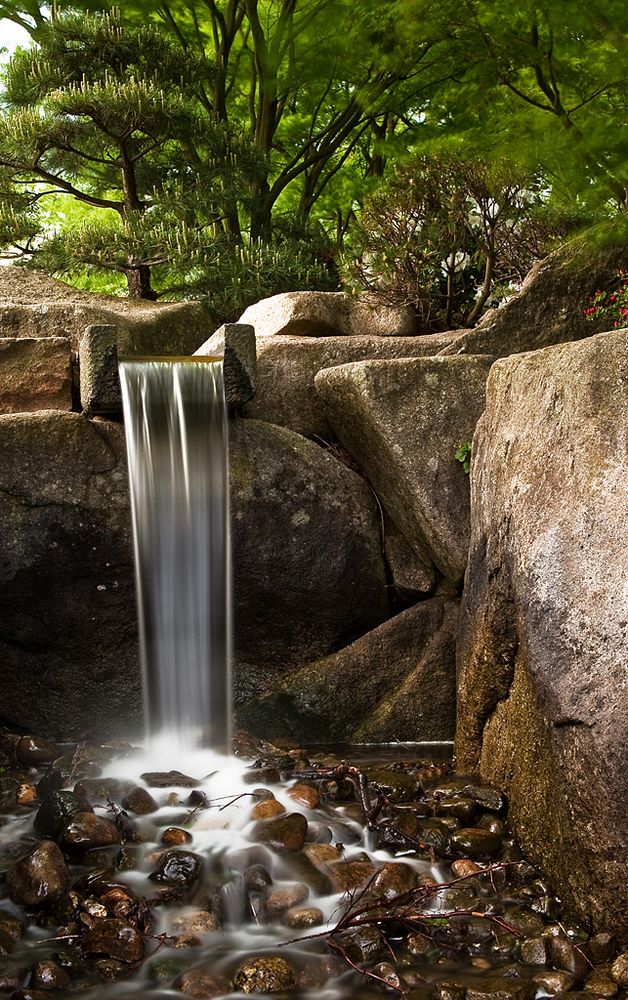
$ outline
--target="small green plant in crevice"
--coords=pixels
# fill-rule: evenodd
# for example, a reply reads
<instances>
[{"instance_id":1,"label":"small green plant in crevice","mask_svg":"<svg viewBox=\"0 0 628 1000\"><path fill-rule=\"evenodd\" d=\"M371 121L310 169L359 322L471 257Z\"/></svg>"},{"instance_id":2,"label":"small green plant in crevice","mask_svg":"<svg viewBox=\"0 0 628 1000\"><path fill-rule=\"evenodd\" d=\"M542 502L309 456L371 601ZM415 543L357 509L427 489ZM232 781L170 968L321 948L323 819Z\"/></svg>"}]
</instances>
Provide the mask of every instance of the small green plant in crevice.
<instances>
[{"instance_id":1,"label":"small green plant in crevice","mask_svg":"<svg viewBox=\"0 0 628 1000\"><path fill-rule=\"evenodd\" d=\"M612 288L606 290L598 289L587 298L587 304L583 309L584 316L589 320L594 321L606 316L615 328L628 325L628 270L621 269L614 272Z\"/></svg>"},{"instance_id":2,"label":"small green plant in crevice","mask_svg":"<svg viewBox=\"0 0 628 1000\"><path fill-rule=\"evenodd\" d=\"M467 475L470 473L471 461L472 443L469 441L465 441L457 446L455 452L455 459L461 463L464 471Z\"/></svg>"}]
</instances>

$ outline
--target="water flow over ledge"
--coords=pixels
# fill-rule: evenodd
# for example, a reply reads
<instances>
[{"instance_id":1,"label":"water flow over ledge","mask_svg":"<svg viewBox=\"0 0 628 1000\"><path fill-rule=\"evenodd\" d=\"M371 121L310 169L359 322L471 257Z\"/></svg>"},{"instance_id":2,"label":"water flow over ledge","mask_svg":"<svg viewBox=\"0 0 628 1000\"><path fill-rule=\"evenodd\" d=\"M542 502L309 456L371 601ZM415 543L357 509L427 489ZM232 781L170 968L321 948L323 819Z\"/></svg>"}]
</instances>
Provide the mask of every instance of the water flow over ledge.
<instances>
[{"instance_id":1,"label":"water flow over ledge","mask_svg":"<svg viewBox=\"0 0 628 1000\"><path fill-rule=\"evenodd\" d=\"M135 553L146 727L149 743L166 742L171 749L180 751L203 747L230 752L230 698L226 424L222 361L213 359L160 359L123 360L120 365L127 446Z\"/></svg>"}]
</instances>

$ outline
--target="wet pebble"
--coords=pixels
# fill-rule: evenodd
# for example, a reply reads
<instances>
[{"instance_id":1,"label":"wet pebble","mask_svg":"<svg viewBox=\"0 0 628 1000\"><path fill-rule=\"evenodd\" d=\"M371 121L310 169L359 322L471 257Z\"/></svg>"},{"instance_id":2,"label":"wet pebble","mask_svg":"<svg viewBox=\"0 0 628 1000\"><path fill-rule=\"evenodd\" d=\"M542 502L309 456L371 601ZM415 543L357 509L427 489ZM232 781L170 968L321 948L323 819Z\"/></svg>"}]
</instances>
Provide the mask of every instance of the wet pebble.
<instances>
[{"instance_id":1,"label":"wet pebble","mask_svg":"<svg viewBox=\"0 0 628 1000\"><path fill-rule=\"evenodd\" d=\"M83 946L87 954L96 955L101 954L120 962L130 964L140 961L144 955L144 942L142 936L135 927L119 919L108 919L97 922L88 932L83 941Z\"/></svg>"},{"instance_id":2,"label":"wet pebble","mask_svg":"<svg viewBox=\"0 0 628 1000\"><path fill-rule=\"evenodd\" d=\"M16 755L19 762L26 765L33 766L53 763L60 755L59 749L54 743L40 736L23 736L18 741L16 745Z\"/></svg>"},{"instance_id":3,"label":"wet pebble","mask_svg":"<svg viewBox=\"0 0 628 1000\"><path fill-rule=\"evenodd\" d=\"M266 994L288 991L296 986L296 976L295 971L288 961L282 957L262 956L250 959L240 966L234 977L234 985L237 990L247 994L255 993Z\"/></svg>"},{"instance_id":4,"label":"wet pebble","mask_svg":"<svg viewBox=\"0 0 628 1000\"><path fill-rule=\"evenodd\" d=\"M191 886L198 877L201 871L203 862L200 856L192 852L172 850L162 854L154 871L150 874L149 879L162 884L184 888Z\"/></svg>"},{"instance_id":5,"label":"wet pebble","mask_svg":"<svg viewBox=\"0 0 628 1000\"><path fill-rule=\"evenodd\" d=\"M294 851L300 851L304 844L307 831L307 819L299 813L289 813L277 818L256 823L251 834L252 839L276 848L283 848Z\"/></svg>"},{"instance_id":6,"label":"wet pebble","mask_svg":"<svg viewBox=\"0 0 628 1000\"><path fill-rule=\"evenodd\" d=\"M195 788L201 784L200 780L184 774L177 770L171 770L167 772L145 772L141 774L141 778L149 787L158 788L180 787Z\"/></svg>"},{"instance_id":7,"label":"wet pebble","mask_svg":"<svg viewBox=\"0 0 628 1000\"><path fill-rule=\"evenodd\" d=\"M122 807L138 815L148 815L158 810L158 804L152 795L144 788L137 786L132 789L122 800Z\"/></svg>"},{"instance_id":8,"label":"wet pebble","mask_svg":"<svg viewBox=\"0 0 628 1000\"><path fill-rule=\"evenodd\" d=\"M475 862L470 859L465 858L456 860L451 864L451 869L452 873L455 878L466 878L482 872L483 868Z\"/></svg>"},{"instance_id":9,"label":"wet pebble","mask_svg":"<svg viewBox=\"0 0 628 1000\"><path fill-rule=\"evenodd\" d=\"M612 963L610 972L613 980L622 988L628 988L628 951L627 951L620 954Z\"/></svg>"},{"instance_id":10,"label":"wet pebble","mask_svg":"<svg viewBox=\"0 0 628 1000\"><path fill-rule=\"evenodd\" d=\"M25 931L25 927L22 921L14 915L0 909L0 931L15 942L20 940L24 935Z\"/></svg>"},{"instance_id":11,"label":"wet pebble","mask_svg":"<svg viewBox=\"0 0 628 1000\"><path fill-rule=\"evenodd\" d=\"M184 844L188 844L192 842L193 838L192 834L188 831L177 827L168 827L163 832L161 838L161 842L165 844L180 846Z\"/></svg>"},{"instance_id":12,"label":"wet pebble","mask_svg":"<svg viewBox=\"0 0 628 1000\"><path fill-rule=\"evenodd\" d=\"M570 990L575 983L574 977L570 974L566 972L558 970L548 970L535 976L534 975L533 980L542 991L551 996L564 993Z\"/></svg>"},{"instance_id":13,"label":"wet pebble","mask_svg":"<svg viewBox=\"0 0 628 1000\"><path fill-rule=\"evenodd\" d=\"M304 783L297 783L287 790L287 794L293 801L302 806L309 809L316 809L320 803L320 794L317 788Z\"/></svg>"},{"instance_id":14,"label":"wet pebble","mask_svg":"<svg viewBox=\"0 0 628 1000\"><path fill-rule=\"evenodd\" d=\"M484 979L469 985L466 991L466 1000L533 1000L536 992L535 985L532 981L526 979L510 978L503 976L495 976Z\"/></svg>"},{"instance_id":15,"label":"wet pebble","mask_svg":"<svg viewBox=\"0 0 628 1000\"><path fill-rule=\"evenodd\" d=\"M91 848L109 846L120 843L120 835L114 823L91 812L80 812L75 814L62 831L59 838L61 845L69 851L86 850Z\"/></svg>"},{"instance_id":16,"label":"wet pebble","mask_svg":"<svg viewBox=\"0 0 628 1000\"><path fill-rule=\"evenodd\" d=\"M312 863L318 867L324 867L331 863L342 859L342 853L335 847L330 844L324 843L315 843L313 844L306 844L303 849L303 853Z\"/></svg>"},{"instance_id":17,"label":"wet pebble","mask_svg":"<svg viewBox=\"0 0 628 1000\"><path fill-rule=\"evenodd\" d=\"M619 992L619 986L612 978L609 970L601 969L596 969L587 977L584 986L584 992L592 993L605 998L612 998Z\"/></svg>"},{"instance_id":18,"label":"wet pebble","mask_svg":"<svg viewBox=\"0 0 628 1000\"><path fill-rule=\"evenodd\" d=\"M321 925L324 921L324 917L323 913L319 908L313 907L292 907L283 914L282 921L286 926L295 929L304 929Z\"/></svg>"},{"instance_id":19,"label":"wet pebble","mask_svg":"<svg viewBox=\"0 0 628 1000\"><path fill-rule=\"evenodd\" d=\"M68 988L70 984L70 978L66 971L55 961L49 959L37 962L32 969L30 986L46 990L63 990Z\"/></svg>"},{"instance_id":20,"label":"wet pebble","mask_svg":"<svg viewBox=\"0 0 628 1000\"><path fill-rule=\"evenodd\" d=\"M468 824L475 815L477 809L477 805L474 799L463 797L453 797L440 800L435 805L435 814L440 817L451 816L456 818Z\"/></svg>"},{"instance_id":21,"label":"wet pebble","mask_svg":"<svg viewBox=\"0 0 628 1000\"><path fill-rule=\"evenodd\" d=\"M195 966L182 972L174 981L172 985L173 989L198 1000L213 1000L217 997L222 997L228 990L227 984L217 976L212 963L205 963Z\"/></svg>"},{"instance_id":22,"label":"wet pebble","mask_svg":"<svg viewBox=\"0 0 628 1000\"><path fill-rule=\"evenodd\" d=\"M521 943L520 950L521 961L526 964L531 965L544 965L547 960L547 941L544 937L527 938Z\"/></svg>"},{"instance_id":23,"label":"wet pebble","mask_svg":"<svg viewBox=\"0 0 628 1000\"><path fill-rule=\"evenodd\" d=\"M34 818L34 827L39 834L50 837L57 838L75 814L91 810L89 803L82 797L69 790L58 790L51 793L44 798Z\"/></svg>"},{"instance_id":24,"label":"wet pebble","mask_svg":"<svg viewBox=\"0 0 628 1000\"><path fill-rule=\"evenodd\" d=\"M415 886L416 878L414 869L409 865L402 863L387 863L380 868L370 884L368 894L370 898L380 897L388 900L394 897L408 892Z\"/></svg>"},{"instance_id":25,"label":"wet pebble","mask_svg":"<svg viewBox=\"0 0 628 1000\"><path fill-rule=\"evenodd\" d=\"M251 812L251 818L255 820L266 820L275 818L286 813L285 807L275 799L271 798L257 803L253 808Z\"/></svg>"},{"instance_id":26,"label":"wet pebble","mask_svg":"<svg viewBox=\"0 0 628 1000\"><path fill-rule=\"evenodd\" d=\"M614 948L614 939L611 934L602 932L592 936L587 942L587 951L591 961L595 964L601 964L610 960L612 956Z\"/></svg>"},{"instance_id":27,"label":"wet pebble","mask_svg":"<svg viewBox=\"0 0 628 1000\"><path fill-rule=\"evenodd\" d=\"M7 874L7 884L9 896L13 902L29 906L43 906L59 898L70 883L70 875L59 847L53 841L43 841L38 844L26 855L10 865Z\"/></svg>"},{"instance_id":28,"label":"wet pebble","mask_svg":"<svg viewBox=\"0 0 628 1000\"><path fill-rule=\"evenodd\" d=\"M454 833L451 838L451 844L452 850L462 853L470 858L493 857L501 850L502 839L499 835L486 830L475 828L462 828Z\"/></svg>"},{"instance_id":29,"label":"wet pebble","mask_svg":"<svg viewBox=\"0 0 628 1000\"><path fill-rule=\"evenodd\" d=\"M564 971L574 976L576 982L580 981L585 978L591 967L582 949L574 945L565 934L560 933L549 938L549 948L551 960L556 969Z\"/></svg>"},{"instance_id":30,"label":"wet pebble","mask_svg":"<svg viewBox=\"0 0 628 1000\"><path fill-rule=\"evenodd\" d=\"M268 886L272 884L272 878L266 867L260 864L255 864L248 867L244 873L244 881L248 890L260 892L264 891Z\"/></svg>"},{"instance_id":31,"label":"wet pebble","mask_svg":"<svg viewBox=\"0 0 628 1000\"><path fill-rule=\"evenodd\" d=\"M20 806L26 806L31 805L37 801L37 789L35 785L27 783L21 783L17 789L16 794L16 804Z\"/></svg>"},{"instance_id":32,"label":"wet pebble","mask_svg":"<svg viewBox=\"0 0 628 1000\"><path fill-rule=\"evenodd\" d=\"M206 910L198 910L190 912L179 914L172 922L173 933L191 935L205 933L211 933L215 931L219 928L219 922L214 914Z\"/></svg>"},{"instance_id":33,"label":"wet pebble","mask_svg":"<svg viewBox=\"0 0 628 1000\"><path fill-rule=\"evenodd\" d=\"M275 888L270 890L265 900L265 907L266 913L270 916L277 916L305 901L309 895L309 890L308 886L302 883L295 883L289 886Z\"/></svg>"},{"instance_id":34,"label":"wet pebble","mask_svg":"<svg viewBox=\"0 0 628 1000\"><path fill-rule=\"evenodd\" d=\"M371 879L377 869L371 860L357 861L341 861L330 865L328 871L336 887L336 891L349 892L361 888Z\"/></svg>"}]
</instances>

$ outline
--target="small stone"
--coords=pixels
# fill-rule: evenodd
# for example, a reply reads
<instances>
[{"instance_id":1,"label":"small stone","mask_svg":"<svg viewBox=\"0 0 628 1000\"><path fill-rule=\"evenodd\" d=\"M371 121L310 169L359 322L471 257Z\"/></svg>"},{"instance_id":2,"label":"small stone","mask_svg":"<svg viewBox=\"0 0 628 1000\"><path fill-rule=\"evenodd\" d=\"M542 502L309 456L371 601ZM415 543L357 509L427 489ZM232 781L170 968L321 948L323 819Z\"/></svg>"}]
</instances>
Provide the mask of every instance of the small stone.
<instances>
[{"instance_id":1,"label":"small stone","mask_svg":"<svg viewBox=\"0 0 628 1000\"><path fill-rule=\"evenodd\" d=\"M445 980L438 983L432 995L432 1000L464 1000L465 994L465 987L463 984L448 980Z\"/></svg>"},{"instance_id":2,"label":"small stone","mask_svg":"<svg viewBox=\"0 0 628 1000\"><path fill-rule=\"evenodd\" d=\"M111 958L94 959L93 966L94 970L102 981L114 981L127 976L129 971L127 965L121 962Z\"/></svg>"},{"instance_id":3,"label":"small stone","mask_svg":"<svg viewBox=\"0 0 628 1000\"><path fill-rule=\"evenodd\" d=\"M0 958L5 958L9 956L15 945L14 939L9 935L0 929Z\"/></svg>"},{"instance_id":4,"label":"small stone","mask_svg":"<svg viewBox=\"0 0 628 1000\"><path fill-rule=\"evenodd\" d=\"M240 966L234 977L235 989L247 994L254 993L268 994L287 991L293 989L296 985L296 974L291 965L284 958L278 957L263 956L250 959Z\"/></svg>"},{"instance_id":5,"label":"small stone","mask_svg":"<svg viewBox=\"0 0 628 1000\"><path fill-rule=\"evenodd\" d=\"M409 892L416 885L416 878L415 871L408 864L390 862L383 865L372 880L369 887L369 898L382 897L389 900L399 895Z\"/></svg>"},{"instance_id":6,"label":"small stone","mask_svg":"<svg viewBox=\"0 0 628 1000\"><path fill-rule=\"evenodd\" d=\"M87 934L82 942L86 952L93 955L100 954L110 957L117 961L129 964L140 961L144 955L144 942L141 934L131 925L119 919L100 920Z\"/></svg>"},{"instance_id":7,"label":"small stone","mask_svg":"<svg viewBox=\"0 0 628 1000\"><path fill-rule=\"evenodd\" d=\"M471 877L485 870L475 862L469 859L458 859L451 863L451 871L455 878L464 878Z\"/></svg>"},{"instance_id":8,"label":"small stone","mask_svg":"<svg viewBox=\"0 0 628 1000\"><path fill-rule=\"evenodd\" d=\"M184 844L188 844L192 842L193 838L192 834L188 831L177 827L168 827L163 831L161 838L161 842L166 844L180 846Z\"/></svg>"},{"instance_id":9,"label":"small stone","mask_svg":"<svg viewBox=\"0 0 628 1000\"><path fill-rule=\"evenodd\" d=\"M288 790L287 795L297 803L302 806L309 809L316 809L320 804L320 794L317 788L304 783L297 783Z\"/></svg>"},{"instance_id":10,"label":"small stone","mask_svg":"<svg viewBox=\"0 0 628 1000\"><path fill-rule=\"evenodd\" d=\"M575 983L574 977L566 972L558 970L549 970L533 977L533 980L544 993L552 996L570 991Z\"/></svg>"},{"instance_id":11,"label":"small stone","mask_svg":"<svg viewBox=\"0 0 628 1000\"><path fill-rule=\"evenodd\" d=\"M377 964L372 970L375 975L386 982L392 989L398 992L402 992L402 982L393 965L389 962L383 962Z\"/></svg>"},{"instance_id":12,"label":"small stone","mask_svg":"<svg viewBox=\"0 0 628 1000\"><path fill-rule=\"evenodd\" d=\"M414 956L419 956L426 955L433 947L432 941L428 936L417 933L412 933L406 939L406 947L409 953Z\"/></svg>"},{"instance_id":13,"label":"small stone","mask_svg":"<svg viewBox=\"0 0 628 1000\"><path fill-rule=\"evenodd\" d=\"M27 906L43 906L59 898L70 883L70 875L59 847L51 841L42 841L26 855L10 865L7 874L8 894L12 901Z\"/></svg>"},{"instance_id":14,"label":"small stone","mask_svg":"<svg viewBox=\"0 0 628 1000\"><path fill-rule=\"evenodd\" d=\"M576 982L583 980L592 967L581 949L576 947L564 934L560 933L549 938L550 956L552 963L556 969L564 971L574 976Z\"/></svg>"},{"instance_id":15,"label":"small stone","mask_svg":"<svg viewBox=\"0 0 628 1000\"><path fill-rule=\"evenodd\" d=\"M43 960L36 963L32 970L30 986L46 990L60 990L67 989L70 984L70 978L66 971L57 963L52 960Z\"/></svg>"},{"instance_id":16,"label":"small stone","mask_svg":"<svg viewBox=\"0 0 628 1000\"><path fill-rule=\"evenodd\" d=\"M65 790L58 790L50 793L43 799L42 803L35 816L34 823L35 829L40 835L57 838L68 823L76 813L89 811L90 807L86 800L71 791Z\"/></svg>"},{"instance_id":17,"label":"small stone","mask_svg":"<svg viewBox=\"0 0 628 1000\"><path fill-rule=\"evenodd\" d=\"M55 761L60 755L59 749L54 743L39 736L24 736L19 739L16 746L16 753L18 761L22 764L36 766L42 764L49 764Z\"/></svg>"},{"instance_id":18,"label":"small stone","mask_svg":"<svg viewBox=\"0 0 628 1000\"><path fill-rule=\"evenodd\" d=\"M520 950L521 961L525 964L532 965L544 965L547 960L547 939L540 937L528 938L521 943Z\"/></svg>"},{"instance_id":19,"label":"small stone","mask_svg":"<svg viewBox=\"0 0 628 1000\"><path fill-rule=\"evenodd\" d=\"M289 813L274 819L255 823L251 836L253 839L276 848L283 848L294 851L300 851L304 844L307 831L307 819L299 813Z\"/></svg>"},{"instance_id":20,"label":"small stone","mask_svg":"<svg viewBox=\"0 0 628 1000\"><path fill-rule=\"evenodd\" d=\"M247 889L258 892L263 892L268 886L272 884L272 878L266 867L260 864L255 864L249 866L244 873L244 880Z\"/></svg>"},{"instance_id":21,"label":"small stone","mask_svg":"<svg viewBox=\"0 0 628 1000\"><path fill-rule=\"evenodd\" d=\"M263 782L267 784L279 784L281 781L281 776L279 770L274 767L263 767L261 768L255 768L248 771L243 775L243 780L245 784L256 784L259 782Z\"/></svg>"},{"instance_id":22,"label":"small stone","mask_svg":"<svg viewBox=\"0 0 628 1000\"><path fill-rule=\"evenodd\" d=\"M495 788L490 786L483 786L472 784L466 784L462 790L462 794L472 798L485 810L493 812L499 812L506 806L506 799L502 792Z\"/></svg>"},{"instance_id":23,"label":"small stone","mask_svg":"<svg viewBox=\"0 0 628 1000\"><path fill-rule=\"evenodd\" d=\"M363 927L354 928L339 936L338 942L353 961L368 962L388 953L384 940L377 927L368 925Z\"/></svg>"},{"instance_id":24,"label":"small stone","mask_svg":"<svg viewBox=\"0 0 628 1000\"><path fill-rule=\"evenodd\" d=\"M269 916L277 916L305 901L309 895L309 890L308 886L302 883L294 883L293 885L286 887L272 889L266 898L265 903L265 910Z\"/></svg>"},{"instance_id":25,"label":"small stone","mask_svg":"<svg viewBox=\"0 0 628 1000\"><path fill-rule=\"evenodd\" d=\"M9 993L19 988L24 979L24 967L18 963L0 960L0 993Z\"/></svg>"},{"instance_id":26,"label":"small stone","mask_svg":"<svg viewBox=\"0 0 628 1000\"><path fill-rule=\"evenodd\" d=\"M22 921L13 915L6 912L0 909L0 930L14 941L19 941L24 935L25 931L25 927Z\"/></svg>"},{"instance_id":27,"label":"small stone","mask_svg":"<svg viewBox=\"0 0 628 1000\"><path fill-rule=\"evenodd\" d=\"M107 819L98 816L92 812L80 812L75 814L60 835L60 843L69 850L87 850L91 848L108 846L120 843L120 835L115 825Z\"/></svg>"},{"instance_id":28,"label":"small stone","mask_svg":"<svg viewBox=\"0 0 628 1000\"><path fill-rule=\"evenodd\" d=\"M208 962L183 971L174 981L172 985L173 989L198 1000L213 1000L218 997L222 997L228 990L227 984L216 976L213 965Z\"/></svg>"},{"instance_id":29,"label":"small stone","mask_svg":"<svg viewBox=\"0 0 628 1000\"><path fill-rule=\"evenodd\" d=\"M485 813L481 817L475 824L478 828L487 830L498 835L503 836L505 832L505 823L499 816L489 813Z\"/></svg>"},{"instance_id":30,"label":"small stone","mask_svg":"<svg viewBox=\"0 0 628 1000\"><path fill-rule=\"evenodd\" d=\"M322 911L315 907L293 907L283 914L282 921L285 925L293 929L304 929L321 925L324 921L324 916Z\"/></svg>"},{"instance_id":31,"label":"small stone","mask_svg":"<svg viewBox=\"0 0 628 1000\"><path fill-rule=\"evenodd\" d=\"M458 851L472 858L487 857L494 857L501 850L502 839L499 835L476 828L463 828L451 835L451 844L452 850Z\"/></svg>"},{"instance_id":32,"label":"small stone","mask_svg":"<svg viewBox=\"0 0 628 1000\"><path fill-rule=\"evenodd\" d=\"M158 810L158 804L151 794L144 788L139 786L132 789L122 800L122 807L138 815L147 815Z\"/></svg>"},{"instance_id":33,"label":"small stone","mask_svg":"<svg viewBox=\"0 0 628 1000\"><path fill-rule=\"evenodd\" d=\"M50 995L48 991L30 987L18 989L13 992L11 996L11 1000L50 1000Z\"/></svg>"},{"instance_id":34,"label":"small stone","mask_svg":"<svg viewBox=\"0 0 628 1000\"><path fill-rule=\"evenodd\" d=\"M585 992L592 993L605 998L612 998L619 992L619 986L611 977L608 971L601 969L596 969L587 978L583 988Z\"/></svg>"},{"instance_id":35,"label":"small stone","mask_svg":"<svg viewBox=\"0 0 628 1000\"><path fill-rule=\"evenodd\" d=\"M529 980L497 976L487 978L469 985L466 992L466 1000L533 1000L536 992L535 985Z\"/></svg>"},{"instance_id":36,"label":"small stone","mask_svg":"<svg viewBox=\"0 0 628 1000\"><path fill-rule=\"evenodd\" d=\"M185 887L191 886L202 870L202 858L193 852L171 850L162 854L154 871L149 875L150 879L156 882L172 886Z\"/></svg>"},{"instance_id":37,"label":"small stone","mask_svg":"<svg viewBox=\"0 0 628 1000\"><path fill-rule=\"evenodd\" d=\"M277 799L273 798L257 803L251 811L251 818L255 820L265 820L272 819L287 812L285 808Z\"/></svg>"},{"instance_id":38,"label":"small stone","mask_svg":"<svg viewBox=\"0 0 628 1000\"><path fill-rule=\"evenodd\" d=\"M152 961L147 970L148 977L152 982L163 983L171 980L188 969L190 963L188 958L170 957L158 957L156 960Z\"/></svg>"},{"instance_id":39,"label":"small stone","mask_svg":"<svg viewBox=\"0 0 628 1000\"><path fill-rule=\"evenodd\" d=\"M612 978L621 988L628 988L628 950L619 955L612 964L610 972Z\"/></svg>"},{"instance_id":40,"label":"small stone","mask_svg":"<svg viewBox=\"0 0 628 1000\"><path fill-rule=\"evenodd\" d=\"M37 800L37 789L35 785L24 783L19 785L16 794L16 801L17 805L24 806L30 805Z\"/></svg>"},{"instance_id":41,"label":"small stone","mask_svg":"<svg viewBox=\"0 0 628 1000\"><path fill-rule=\"evenodd\" d=\"M591 960L595 964L601 964L610 960L613 954L614 948L614 939L612 935L608 933L599 933L589 938L587 942L587 952Z\"/></svg>"},{"instance_id":42,"label":"small stone","mask_svg":"<svg viewBox=\"0 0 628 1000\"><path fill-rule=\"evenodd\" d=\"M200 779L196 779L176 770L172 770L167 772L146 772L141 774L141 778L149 787L160 788L180 787L193 788L198 787L201 783Z\"/></svg>"},{"instance_id":43,"label":"small stone","mask_svg":"<svg viewBox=\"0 0 628 1000\"><path fill-rule=\"evenodd\" d=\"M324 867L331 863L342 859L342 853L335 847L327 843L313 843L304 845L303 852L313 864L319 867Z\"/></svg>"},{"instance_id":44,"label":"small stone","mask_svg":"<svg viewBox=\"0 0 628 1000\"><path fill-rule=\"evenodd\" d=\"M337 890L337 891L348 892L364 887L373 876L376 870L376 866L370 860L364 861L338 862L330 866L329 871Z\"/></svg>"},{"instance_id":45,"label":"small stone","mask_svg":"<svg viewBox=\"0 0 628 1000\"><path fill-rule=\"evenodd\" d=\"M420 791L420 786L416 779L402 771L396 771L383 768L369 768L365 771L369 782L375 785L380 789L394 802L409 802L414 800Z\"/></svg>"},{"instance_id":46,"label":"small stone","mask_svg":"<svg viewBox=\"0 0 628 1000\"><path fill-rule=\"evenodd\" d=\"M463 821L467 824L474 819L477 808L475 800L470 798L456 796L440 800L435 805L434 811L437 816L452 816Z\"/></svg>"},{"instance_id":47,"label":"small stone","mask_svg":"<svg viewBox=\"0 0 628 1000\"><path fill-rule=\"evenodd\" d=\"M179 914L172 922L172 928L175 933L180 934L194 935L204 933L212 933L219 929L219 924L217 919L214 914L204 910L199 910L191 912Z\"/></svg>"}]
</instances>

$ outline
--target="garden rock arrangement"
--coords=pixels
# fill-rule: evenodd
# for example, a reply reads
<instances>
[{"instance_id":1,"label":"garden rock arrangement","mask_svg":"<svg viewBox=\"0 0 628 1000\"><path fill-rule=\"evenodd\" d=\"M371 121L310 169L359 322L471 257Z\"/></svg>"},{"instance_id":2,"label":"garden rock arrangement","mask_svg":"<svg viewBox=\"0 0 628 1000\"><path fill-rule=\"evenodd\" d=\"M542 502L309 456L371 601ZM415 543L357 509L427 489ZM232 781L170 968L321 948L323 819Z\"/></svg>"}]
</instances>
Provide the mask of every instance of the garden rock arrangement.
<instances>
[{"instance_id":1,"label":"garden rock arrangement","mask_svg":"<svg viewBox=\"0 0 628 1000\"><path fill-rule=\"evenodd\" d=\"M311 759L300 749L282 749L239 734L235 745L246 760L229 770L231 786L214 787L214 777L149 771L127 743L57 747L38 736L21 737L5 732L0 738L4 768L1 779L0 992L13 1000L43 1000L52 994L98 1000L108 995L153 998L167 994L200 998L276 994L293 998L321 989L331 998L395 995L411 1000L533 1000L537 996L624 998L628 984L628 957L610 933L592 934L566 917L544 879L523 857L508 828L507 804L503 792L472 774L454 773L448 762L413 761L341 763L327 755Z\"/></svg>"}]
</instances>

